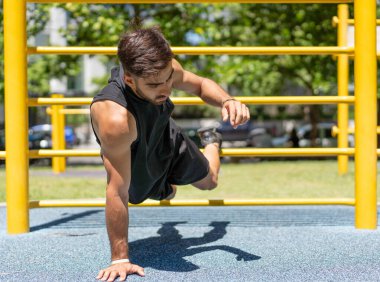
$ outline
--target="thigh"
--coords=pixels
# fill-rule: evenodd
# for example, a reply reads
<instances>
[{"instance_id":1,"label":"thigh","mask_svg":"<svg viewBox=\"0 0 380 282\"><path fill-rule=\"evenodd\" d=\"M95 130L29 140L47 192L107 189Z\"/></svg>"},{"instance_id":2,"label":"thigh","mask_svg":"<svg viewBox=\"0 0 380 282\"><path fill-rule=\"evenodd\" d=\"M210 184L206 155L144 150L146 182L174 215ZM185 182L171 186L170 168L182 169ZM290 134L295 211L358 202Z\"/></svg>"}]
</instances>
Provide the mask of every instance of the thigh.
<instances>
[{"instance_id":1,"label":"thigh","mask_svg":"<svg viewBox=\"0 0 380 282\"><path fill-rule=\"evenodd\" d=\"M185 134L181 130L174 122L175 121L171 120L171 131L174 144L174 155L173 160L170 171L168 177L168 182L172 184L182 185L189 184L199 181L205 178L209 173L209 162L205 157L200 151L196 144Z\"/></svg>"}]
</instances>

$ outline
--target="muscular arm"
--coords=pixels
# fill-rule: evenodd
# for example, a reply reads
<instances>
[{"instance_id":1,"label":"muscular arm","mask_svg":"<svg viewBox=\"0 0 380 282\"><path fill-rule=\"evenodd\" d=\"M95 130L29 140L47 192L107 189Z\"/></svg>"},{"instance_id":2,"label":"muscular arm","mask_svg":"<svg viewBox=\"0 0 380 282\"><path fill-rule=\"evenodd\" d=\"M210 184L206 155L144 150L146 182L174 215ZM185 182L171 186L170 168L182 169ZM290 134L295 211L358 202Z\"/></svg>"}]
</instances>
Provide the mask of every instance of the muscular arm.
<instances>
[{"instance_id":1,"label":"muscular arm","mask_svg":"<svg viewBox=\"0 0 380 282\"><path fill-rule=\"evenodd\" d=\"M111 248L111 254L112 260L124 259L129 258L128 247L128 202L129 198L128 193L131 177L131 155L130 146L137 136L135 121L126 109L115 103L110 101L101 101L93 104L91 108L91 115L95 131L101 142L101 151L105 168L107 172L106 211L106 220L107 230ZM125 279L123 276L136 272L138 266L131 264L125 264L123 269L121 265L115 265L101 271L97 278L105 278L105 276L112 281L118 276Z\"/></svg>"},{"instance_id":2,"label":"muscular arm","mask_svg":"<svg viewBox=\"0 0 380 282\"><path fill-rule=\"evenodd\" d=\"M173 60L174 76L173 87L175 88L200 97L204 101L209 104L214 106L221 107L224 100L232 98L226 91L215 82L213 80L199 76L183 69L181 65L175 60Z\"/></svg>"},{"instance_id":3,"label":"muscular arm","mask_svg":"<svg viewBox=\"0 0 380 282\"><path fill-rule=\"evenodd\" d=\"M224 121L230 120L231 125L235 127L248 121L250 117L249 110L245 105L235 100L215 82L213 80L199 76L183 69L181 65L174 59L172 63L174 69L173 80L173 87L191 94L197 95L208 104L222 108L222 117Z\"/></svg>"}]
</instances>

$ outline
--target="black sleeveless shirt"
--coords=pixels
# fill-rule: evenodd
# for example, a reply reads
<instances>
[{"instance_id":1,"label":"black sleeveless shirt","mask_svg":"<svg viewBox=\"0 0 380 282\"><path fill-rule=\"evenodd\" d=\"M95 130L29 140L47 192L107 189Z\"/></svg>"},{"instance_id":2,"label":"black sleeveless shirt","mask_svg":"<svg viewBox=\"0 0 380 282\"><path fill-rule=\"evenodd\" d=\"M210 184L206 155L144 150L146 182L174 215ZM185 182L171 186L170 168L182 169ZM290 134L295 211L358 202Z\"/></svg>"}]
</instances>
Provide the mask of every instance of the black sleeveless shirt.
<instances>
[{"instance_id":1,"label":"black sleeveless shirt","mask_svg":"<svg viewBox=\"0 0 380 282\"><path fill-rule=\"evenodd\" d=\"M104 88L94 98L92 103L103 100L110 100L115 102L126 108L135 117L137 128L137 138L131 147L131 181L129 189L129 201L132 203L139 203L150 197L166 180L167 175L170 169L171 160L174 154L174 144L170 137L170 117L175 105L168 98L163 105L155 105L138 97L124 82L123 78L124 74L122 68L116 67L111 70L111 77L108 82L109 84ZM101 145L100 141L95 134L98 143Z\"/></svg>"}]
</instances>

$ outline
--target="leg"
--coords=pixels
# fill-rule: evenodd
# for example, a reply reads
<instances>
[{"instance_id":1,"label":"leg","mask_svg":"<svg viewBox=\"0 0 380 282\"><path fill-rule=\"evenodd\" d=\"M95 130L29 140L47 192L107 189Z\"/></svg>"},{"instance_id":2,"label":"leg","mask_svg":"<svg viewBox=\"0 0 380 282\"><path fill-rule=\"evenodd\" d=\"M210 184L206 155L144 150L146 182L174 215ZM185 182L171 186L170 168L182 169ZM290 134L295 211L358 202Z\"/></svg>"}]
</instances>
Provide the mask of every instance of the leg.
<instances>
[{"instance_id":1,"label":"leg","mask_svg":"<svg viewBox=\"0 0 380 282\"><path fill-rule=\"evenodd\" d=\"M172 130L172 136L175 146L175 154L172 160L173 164L168 177L167 182L173 184L182 185L191 184L200 189L205 190L209 190L215 188L217 184L218 174L220 165L219 152L221 145L221 134L216 132L215 128L203 128L198 130L202 143L205 148L203 154L200 151L197 145L185 135L181 131L174 122L171 124ZM173 193L171 193L166 199L171 198Z\"/></svg>"},{"instance_id":2,"label":"leg","mask_svg":"<svg viewBox=\"0 0 380 282\"><path fill-rule=\"evenodd\" d=\"M203 154L209 162L209 172L207 176L201 180L194 183L192 185L202 190L211 190L217 187L218 179L218 175L220 167L220 158L219 153L221 145L222 139L220 134L216 132L215 128L211 127L209 128L204 128L199 130L198 132L200 136L202 143L205 147Z\"/></svg>"}]
</instances>

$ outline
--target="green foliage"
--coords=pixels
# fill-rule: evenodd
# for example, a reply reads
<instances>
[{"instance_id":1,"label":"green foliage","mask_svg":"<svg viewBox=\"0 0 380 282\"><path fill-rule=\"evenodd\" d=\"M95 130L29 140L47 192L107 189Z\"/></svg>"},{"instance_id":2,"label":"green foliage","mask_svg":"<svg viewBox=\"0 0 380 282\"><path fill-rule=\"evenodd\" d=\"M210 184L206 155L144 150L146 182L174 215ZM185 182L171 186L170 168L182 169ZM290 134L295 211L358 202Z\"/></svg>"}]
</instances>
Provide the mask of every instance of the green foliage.
<instances>
[{"instance_id":1,"label":"green foliage","mask_svg":"<svg viewBox=\"0 0 380 282\"><path fill-rule=\"evenodd\" d=\"M135 17L141 18L145 26L159 25L172 46L186 46L191 45L212 46L336 46L336 29L332 27L331 20L337 13L336 5L309 4L300 5L214 4L176 4L170 5L154 4L138 5L80 4L68 3L66 4L44 5L28 4L28 37L33 36L43 29L48 19L48 9L53 6L66 9L69 19L67 30L60 30L67 40L68 46L116 46L120 35L128 29L130 21ZM250 95L259 96L278 95L283 92L283 85L298 85L304 87L306 94L317 95L335 94L336 82L336 63L331 56L191 56L179 55L177 58L185 68L200 75L212 78L219 83L232 95L246 96ZM64 75L75 76L79 70L80 56L35 56L30 56L28 75L31 92L46 95L49 89L49 77L60 77ZM193 113L208 116L217 114L208 107L201 107L201 111L190 109L194 107L178 107L176 113L180 116ZM117 63L116 56L106 56L105 62L111 66ZM104 85L105 79L97 79L100 88ZM3 93L3 80L0 76L0 93ZM1 53L0 64L3 64L3 54ZM2 21L2 5L1 7L0 19ZM0 44L3 41L1 29ZM173 95L183 95L176 91Z\"/></svg>"},{"instance_id":2,"label":"green foliage","mask_svg":"<svg viewBox=\"0 0 380 282\"><path fill-rule=\"evenodd\" d=\"M46 72L49 64L54 65L52 61L46 58L42 59L37 56L32 56L28 61L28 82L29 91L33 93L47 93L49 89L49 73ZM49 12L50 5L43 5L27 4L27 11L28 22L27 27L27 34L28 38L34 36L43 30L49 18ZM3 1L0 0L0 46L2 46L0 54L0 102L4 102L4 54L3 49L4 44L3 9Z\"/></svg>"}]
</instances>

